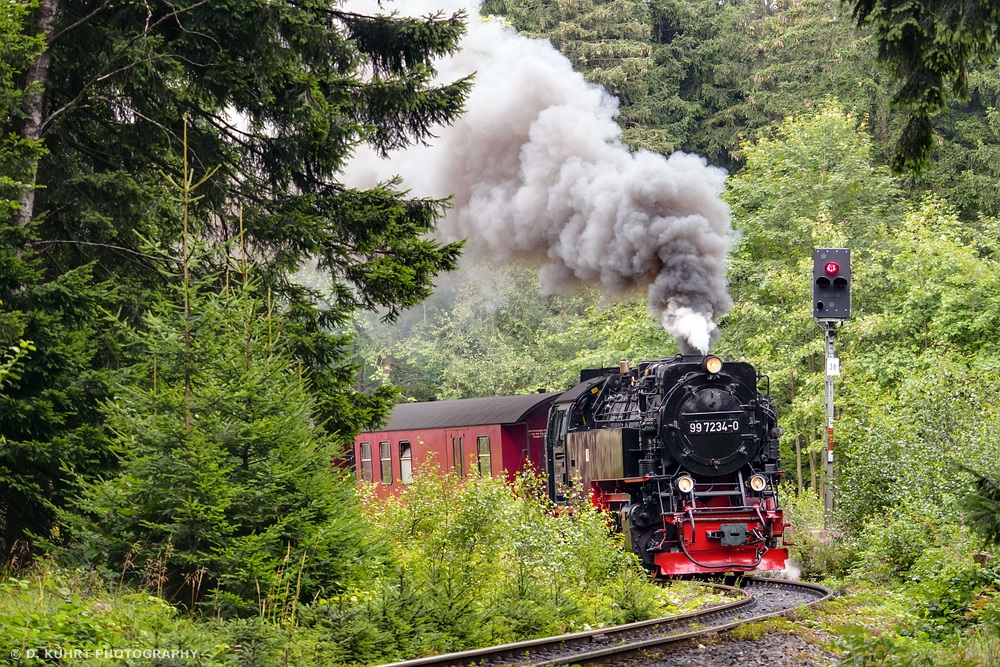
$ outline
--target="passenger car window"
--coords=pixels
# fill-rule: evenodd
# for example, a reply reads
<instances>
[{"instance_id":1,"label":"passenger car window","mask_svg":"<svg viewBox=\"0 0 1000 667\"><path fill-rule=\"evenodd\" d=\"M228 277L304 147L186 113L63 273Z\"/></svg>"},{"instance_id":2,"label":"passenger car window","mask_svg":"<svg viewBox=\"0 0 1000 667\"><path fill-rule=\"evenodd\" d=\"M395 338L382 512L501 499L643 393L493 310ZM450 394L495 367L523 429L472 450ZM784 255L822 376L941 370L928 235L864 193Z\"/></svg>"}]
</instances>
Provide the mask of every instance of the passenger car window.
<instances>
[{"instance_id":1,"label":"passenger car window","mask_svg":"<svg viewBox=\"0 0 1000 667\"><path fill-rule=\"evenodd\" d=\"M409 442L403 441L399 443L400 455L400 482L404 484L411 484L413 480L412 475L413 471L412 466L412 449Z\"/></svg>"},{"instance_id":2,"label":"passenger car window","mask_svg":"<svg viewBox=\"0 0 1000 667\"><path fill-rule=\"evenodd\" d=\"M373 476L372 455L371 442L363 442L359 444L360 454L360 461L359 465L362 479L368 482L373 482Z\"/></svg>"}]
</instances>

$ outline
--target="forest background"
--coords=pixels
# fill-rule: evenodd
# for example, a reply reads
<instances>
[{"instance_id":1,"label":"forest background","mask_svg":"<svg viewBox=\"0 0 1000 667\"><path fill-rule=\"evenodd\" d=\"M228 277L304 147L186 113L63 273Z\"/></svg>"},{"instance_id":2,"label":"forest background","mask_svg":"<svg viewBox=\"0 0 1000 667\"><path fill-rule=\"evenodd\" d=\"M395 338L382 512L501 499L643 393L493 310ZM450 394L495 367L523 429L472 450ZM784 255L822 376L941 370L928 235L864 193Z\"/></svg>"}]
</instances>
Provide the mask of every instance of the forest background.
<instances>
[{"instance_id":1,"label":"forest background","mask_svg":"<svg viewBox=\"0 0 1000 667\"><path fill-rule=\"evenodd\" d=\"M338 177L355 145L386 152L431 138L435 124L455 120L472 81L434 82L433 60L457 47L463 18L377 20L314 2L79 3L36 0L6 4L2 14L0 189L3 204L0 341L7 352L0 377L0 551L12 569L48 553L64 564L5 584L8 643L133 640L150 630L178 646L226 643L259 646L259 656L299 653L332 663L375 661L521 636L529 628L553 631L656 612L669 603L639 592L613 549L571 566L567 554L605 539L598 520L554 529L530 499L531 483L510 491L477 482L465 490L428 481L422 505L365 517L350 488L326 466L356 431L379 424L393 402L566 389L582 369L668 356L678 349L636 300L604 305L595 291L546 296L530 267L459 264L462 247L425 238L447 207L445 201L411 198L393 182L363 192L343 186ZM816 520L812 500L823 487L823 339L808 310L813 247L850 247L854 266L854 317L839 331L837 540L803 533L797 555L807 576L852 576L881 584L922 579L924 588L885 645L854 647L875 656L921 638L996 647L1000 573L973 560L980 544L966 499L975 472L996 480L1000 390L996 336L1000 307L1000 73L994 60L970 63L967 92L933 117L933 140L923 172L892 173L909 116L891 105L899 84L877 59L879 44L836 2L526 2L494 0L481 8L526 35L550 40L585 77L618 97L623 140L634 149L695 152L729 171L727 200L738 234L730 258L731 309L714 352L748 360L767 373L781 413L789 509ZM205 609L223 625L180 625L172 608L141 598L117 598L110 613L77 592L100 590L110 582L157 593L185 610ZM408 563L392 540L422 531L435 537ZM482 591L489 601L525 600L483 621ZM473 533L499 560L469 561ZM520 540L482 530L520 520ZM526 570L502 572L505 554ZM482 508L507 508L488 521Z\"/></svg>"}]
</instances>

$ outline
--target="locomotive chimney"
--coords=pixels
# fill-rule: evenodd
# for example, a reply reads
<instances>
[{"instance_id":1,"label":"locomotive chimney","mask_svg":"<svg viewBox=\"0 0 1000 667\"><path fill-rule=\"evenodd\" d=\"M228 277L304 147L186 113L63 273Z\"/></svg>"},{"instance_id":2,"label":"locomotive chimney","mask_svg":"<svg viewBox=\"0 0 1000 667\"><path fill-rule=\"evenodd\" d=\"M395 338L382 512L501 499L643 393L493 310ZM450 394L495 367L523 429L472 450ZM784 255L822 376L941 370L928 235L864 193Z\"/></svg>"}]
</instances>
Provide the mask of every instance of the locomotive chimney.
<instances>
[{"instance_id":1,"label":"locomotive chimney","mask_svg":"<svg viewBox=\"0 0 1000 667\"><path fill-rule=\"evenodd\" d=\"M628 361L623 360L619 362L619 370L622 375L626 375L630 373L630 369Z\"/></svg>"}]
</instances>

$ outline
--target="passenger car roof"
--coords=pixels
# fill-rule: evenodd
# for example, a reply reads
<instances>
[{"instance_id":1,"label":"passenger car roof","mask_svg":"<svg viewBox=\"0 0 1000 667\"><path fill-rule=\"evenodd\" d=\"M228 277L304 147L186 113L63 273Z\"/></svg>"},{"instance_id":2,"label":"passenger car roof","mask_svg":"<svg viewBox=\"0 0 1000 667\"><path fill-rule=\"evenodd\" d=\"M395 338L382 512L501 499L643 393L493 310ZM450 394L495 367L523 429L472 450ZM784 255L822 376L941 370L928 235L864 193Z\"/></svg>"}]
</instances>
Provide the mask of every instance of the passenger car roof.
<instances>
[{"instance_id":1,"label":"passenger car roof","mask_svg":"<svg viewBox=\"0 0 1000 667\"><path fill-rule=\"evenodd\" d=\"M393 408L388 425L383 431L397 431L495 424L512 424L520 422L526 414L538 407L552 402L561 392L550 392L521 395L463 399L398 404Z\"/></svg>"}]
</instances>

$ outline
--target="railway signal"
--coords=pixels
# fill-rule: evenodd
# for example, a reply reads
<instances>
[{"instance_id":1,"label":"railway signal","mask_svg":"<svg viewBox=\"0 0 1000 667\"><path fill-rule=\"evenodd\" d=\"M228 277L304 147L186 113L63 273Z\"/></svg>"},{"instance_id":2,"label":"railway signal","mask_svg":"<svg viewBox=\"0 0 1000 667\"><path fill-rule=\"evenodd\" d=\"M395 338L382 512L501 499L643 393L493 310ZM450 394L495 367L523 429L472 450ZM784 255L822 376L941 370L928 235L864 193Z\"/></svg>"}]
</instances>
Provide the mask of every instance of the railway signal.
<instances>
[{"instance_id":1,"label":"railway signal","mask_svg":"<svg viewBox=\"0 0 1000 667\"><path fill-rule=\"evenodd\" d=\"M824 460L824 490L825 528L830 529L834 507L834 377L840 374L840 360L835 355L834 344L837 326L851 317L851 271L850 248L819 248L814 250L813 283L813 318L825 332L826 376L825 389L827 424L827 439Z\"/></svg>"}]
</instances>

